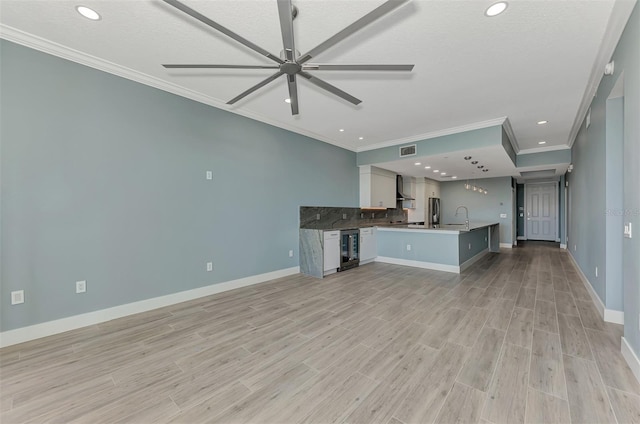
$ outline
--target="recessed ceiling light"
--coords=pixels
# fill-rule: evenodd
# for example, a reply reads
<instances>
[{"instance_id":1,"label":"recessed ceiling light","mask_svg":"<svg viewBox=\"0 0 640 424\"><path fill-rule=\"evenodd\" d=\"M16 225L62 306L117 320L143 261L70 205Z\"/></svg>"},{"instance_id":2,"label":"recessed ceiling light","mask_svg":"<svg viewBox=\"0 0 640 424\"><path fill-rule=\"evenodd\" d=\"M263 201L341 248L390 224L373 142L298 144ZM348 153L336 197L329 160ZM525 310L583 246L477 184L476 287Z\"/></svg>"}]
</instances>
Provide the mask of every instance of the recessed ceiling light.
<instances>
[{"instance_id":1,"label":"recessed ceiling light","mask_svg":"<svg viewBox=\"0 0 640 424\"><path fill-rule=\"evenodd\" d=\"M542 121L538 121L537 124L539 125L543 125L548 123L548 121L546 120L540 120Z\"/></svg>"},{"instance_id":2,"label":"recessed ceiling light","mask_svg":"<svg viewBox=\"0 0 640 424\"><path fill-rule=\"evenodd\" d=\"M478 169L481 169L485 167L482 165L477 166Z\"/></svg>"},{"instance_id":3,"label":"recessed ceiling light","mask_svg":"<svg viewBox=\"0 0 640 424\"><path fill-rule=\"evenodd\" d=\"M359 137L359 140L363 140L365 138L363 137Z\"/></svg>"},{"instance_id":4,"label":"recessed ceiling light","mask_svg":"<svg viewBox=\"0 0 640 424\"><path fill-rule=\"evenodd\" d=\"M484 169L481 171L486 172L490 171L488 170L490 169Z\"/></svg>"},{"instance_id":5,"label":"recessed ceiling light","mask_svg":"<svg viewBox=\"0 0 640 424\"><path fill-rule=\"evenodd\" d=\"M339 129L339 132L343 132L346 130L342 129Z\"/></svg>"},{"instance_id":6,"label":"recessed ceiling light","mask_svg":"<svg viewBox=\"0 0 640 424\"><path fill-rule=\"evenodd\" d=\"M466 156L465 155L464 160L469 160L473 157L469 156Z\"/></svg>"},{"instance_id":7,"label":"recessed ceiling light","mask_svg":"<svg viewBox=\"0 0 640 424\"><path fill-rule=\"evenodd\" d=\"M101 19L101 16L95 11L85 6L76 6L76 9L78 13L79 13L86 18L96 21Z\"/></svg>"},{"instance_id":8,"label":"recessed ceiling light","mask_svg":"<svg viewBox=\"0 0 640 424\"><path fill-rule=\"evenodd\" d=\"M291 103L291 99L290 98L286 98L285 100L284 98L284 102L289 104Z\"/></svg>"},{"instance_id":9,"label":"recessed ceiling light","mask_svg":"<svg viewBox=\"0 0 640 424\"><path fill-rule=\"evenodd\" d=\"M546 141L539 141L538 143L539 145L543 145L546 144Z\"/></svg>"},{"instance_id":10,"label":"recessed ceiling light","mask_svg":"<svg viewBox=\"0 0 640 424\"><path fill-rule=\"evenodd\" d=\"M508 3L503 1L495 3L488 8L486 9L485 14L486 16L491 17L496 16L502 13L507 9Z\"/></svg>"},{"instance_id":11,"label":"recessed ceiling light","mask_svg":"<svg viewBox=\"0 0 640 424\"><path fill-rule=\"evenodd\" d=\"M476 165L478 162L479 161L472 161L471 164Z\"/></svg>"},{"instance_id":12,"label":"recessed ceiling light","mask_svg":"<svg viewBox=\"0 0 640 424\"><path fill-rule=\"evenodd\" d=\"M457 179L457 176L453 176L450 178L454 179Z\"/></svg>"},{"instance_id":13,"label":"recessed ceiling light","mask_svg":"<svg viewBox=\"0 0 640 424\"><path fill-rule=\"evenodd\" d=\"M446 175L446 172L442 172L441 174L442 176Z\"/></svg>"},{"instance_id":14,"label":"recessed ceiling light","mask_svg":"<svg viewBox=\"0 0 640 424\"><path fill-rule=\"evenodd\" d=\"M430 166L425 166L425 169L429 169L432 167Z\"/></svg>"},{"instance_id":15,"label":"recessed ceiling light","mask_svg":"<svg viewBox=\"0 0 640 424\"><path fill-rule=\"evenodd\" d=\"M434 173L438 173L440 171L436 169L436 170L433 171Z\"/></svg>"},{"instance_id":16,"label":"recessed ceiling light","mask_svg":"<svg viewBox=\"0 0 640 424\"><path fill-rule=\"evenodd\" d=\"M417 166L421 165L421 162L415 162L414 165Z\"/></svg>"}]
</instances>

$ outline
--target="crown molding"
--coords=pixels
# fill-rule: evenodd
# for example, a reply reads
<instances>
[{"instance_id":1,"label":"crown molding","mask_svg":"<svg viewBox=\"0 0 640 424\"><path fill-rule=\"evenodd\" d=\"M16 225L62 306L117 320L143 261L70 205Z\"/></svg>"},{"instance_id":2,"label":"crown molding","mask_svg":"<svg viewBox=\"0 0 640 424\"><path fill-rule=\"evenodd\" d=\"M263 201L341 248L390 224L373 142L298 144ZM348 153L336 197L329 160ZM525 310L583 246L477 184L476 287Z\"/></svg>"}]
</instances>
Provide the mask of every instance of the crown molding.
<instances>
[{"instance_id":1,"label":"crown molding","mask_svg":"<svg viewBox=\"0 0 640 424\"><path fill-rule=\"evenodd\" d=\"M310 131L304 130L286 123L268 118L237 107L232 107L219 100L173 83L143 73L68 47L0 23L0 38L45 53L136 82L213 107L283 129L354 152L356 151L353 146L337 142Z\"/></svg>"},{"instance_id":2,"label":"crown molding","mask_svg":"<svg viewBox=\"0 0 640 424\"><path fill-rule=\"evenodd\" d=\"M378 149L381 148L401 145L438 137L450 135L468 131L481 129L499 125L503 125L507 118L504 117L488 120L445 129L394 140L387 141L367 146L358 147L355 151L360 152Z\"/></svg>"},{"instance_id":3,"label":"crown molding","mask_svg":"<svg viewBox=\"0 0 640 424\"><path fill-rule=\"evenodd\" d=\"M584 94L579 106L568 140L568 148L572 147L593 100L597 93L598 86L604 75L604 67L611 59L634 7L637 0L614 1L611 14L604 32L604 37L597 54L592 69Z\"/></svg>"}]
</instances>

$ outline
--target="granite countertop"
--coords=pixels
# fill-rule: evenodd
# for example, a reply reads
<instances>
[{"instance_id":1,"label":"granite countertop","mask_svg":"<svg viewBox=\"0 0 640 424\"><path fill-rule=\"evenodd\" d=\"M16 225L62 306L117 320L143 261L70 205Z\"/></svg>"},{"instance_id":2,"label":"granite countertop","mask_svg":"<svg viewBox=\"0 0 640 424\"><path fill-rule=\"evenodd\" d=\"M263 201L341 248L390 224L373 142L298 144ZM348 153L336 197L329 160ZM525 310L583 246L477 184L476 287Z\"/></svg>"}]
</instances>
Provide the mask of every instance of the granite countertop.
<instances>
[{"instance_id":1,"label":"granite countertop","mask_svg":"<svg viewBox=\"0 0 640 424\"><path fill-rule=\"evenodd\" d=\"M436 232L454 233L467 232L499 224L498 222L471 222L468 230L466 229L464 224L452 224L442 225L436 228L430 227L426 225L397 222L396 223L374 224L363 224L359 226L354 226L352 225L341 228L334 228L318 229L318 231L330 231L347 230L376 227L383 230L404 230Z\"/></svg>"},{"instance_id":2,"label":"granite countertop","mask_svg":"<svg viewBox=\"0 0 640 424\"><path fill-rule=\"evenodd\" d=\"M430 227L426 225L404 224L402 225L388 226L377 225L383 231L408 231L417 232L440 233L445 233L456 234L463 233L500 224L497 222L470 222L469 229L466 229L464 224L452 224L442 225L436 228Z\"/></svg>"}]
</instances>

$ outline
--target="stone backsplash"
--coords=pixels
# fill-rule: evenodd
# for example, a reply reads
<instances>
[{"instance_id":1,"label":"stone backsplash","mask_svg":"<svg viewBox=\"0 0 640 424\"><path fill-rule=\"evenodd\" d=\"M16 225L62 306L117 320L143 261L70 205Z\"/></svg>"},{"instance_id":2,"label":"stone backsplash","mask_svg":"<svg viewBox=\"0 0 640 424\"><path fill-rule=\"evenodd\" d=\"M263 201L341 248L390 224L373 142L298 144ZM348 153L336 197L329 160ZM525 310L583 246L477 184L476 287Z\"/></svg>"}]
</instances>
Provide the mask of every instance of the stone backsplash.
<instances>
[{"instance_id":1,"label":"stone backsplash","mask_svg":"<svg viewBox=\"0 0 640 424\"><path fill-rule=\"evenodd\" d=\"M367 226L394 223L408 223L408 212L400 207L393 209L377 209L355 208L327 207L309 206L300 206L300 229L339 229L358 228Z\"/></svg>"}]
</instances>

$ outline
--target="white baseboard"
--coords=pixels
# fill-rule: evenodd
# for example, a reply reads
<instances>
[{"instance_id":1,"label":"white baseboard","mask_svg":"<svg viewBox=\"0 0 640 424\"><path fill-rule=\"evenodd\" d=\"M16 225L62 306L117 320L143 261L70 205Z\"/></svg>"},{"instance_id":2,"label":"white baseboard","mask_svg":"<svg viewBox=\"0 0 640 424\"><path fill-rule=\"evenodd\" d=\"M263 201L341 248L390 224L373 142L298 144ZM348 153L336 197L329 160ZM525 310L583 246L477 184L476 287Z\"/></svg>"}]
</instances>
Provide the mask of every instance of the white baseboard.
<instances>
[{"instance_id":1,"label":"white baseboard","mask_svg":"<svg viewBox=\"0 0 640 424\"><path fill-rule=\"evenodd\" d=\"M605 308L604 313L604 318L603 316L604 321L617 324L624 325L624 312L622 311L614 310Z\"/></svg>"},{"instance_id":2,"label":"white baseboard","mask_svg":"<svg viewBox=\"0 0 640 424\"><path fill-rule=\"evenodd\" d=\"M511 243L500 243L500 248L506 248L510 249L514 247L513 246Z\"/></svg>"},{"instance_id":3,"label":"white baseboard","mask_svg":"<svg viewBox=\"0 0 640 424\"><path fill-rule=\"evenodd\" d=\"M584 285L591 297L593 302L604 321L624 325L624 312L610 309L607 309L605 305L602 301L585 275L577 263L577 262L569 250L569 256L573 263Z\"/></svg>"},{"instance_id":4,"label":"white baseboard","mask_svg":"<svg viewBox=\"0 0 640 424\"><path fill-rule=\"evenodd\" d=\"M517 240L519 240L524 241L528 239L524 236L517 236Z\"/></svg>"},{"instance_id":5,"label":"white baseboard","mask_svg":"<svg viewBox=\"0 0 640 424\"><path fill-rule=\"evenodd\" d=\"M622 355L627 363L631 369L638 382L640 382L640 360L627 341L624 337L622 337L621 350Z\"/></svg>"},{"instance_id":6,"label":"white baseboard","mask_svg":"<svg viewBox=\"0 0 640 424\"><path fill-rule=\"evenodd\" d=\"M0 333L0 347L4 347L80 328L147 311L180 303L223 292L248 286L299 273L299 266L289 268L220 283L131 303L42 323L7 331Z\"/></svg>"},{"instance_id":7,"label":"white baseboard","mask_svg":"<svg viewBox=\"0 0 640 424\"><path fill-rule=\"evenodd\" d=\"M474 256L460 265L460 272L464 271L465 270L489 253L489 248L485 249Z\"/></svg>"},{"instance_id":8,"label":"white baseboard","mask_svg":"<svg viewBox=\"0 0 640 424\"><path fill-rule=\"evenodd\" d=\"M376 262L386 263L413 267L441 271L456 273L460 274L460 266L449 265L419 261L379 256L376 258Z\"/></svg>"},{"instance_id":9,"label":"white baseboard","mask_svg":"<svg viewBox=\"0 0 640 424\"><path fill-rule=\"evenodd\" d=\"M560 247L560 249L564 249L565 251L567 249L567 245L566 244L562 244L561 242Z\"/></svg>"}]
</instances>

